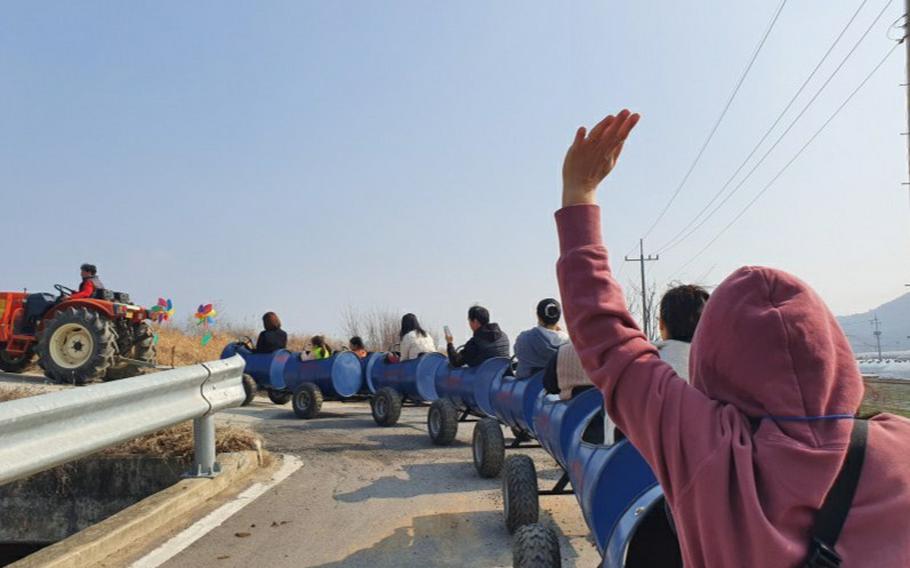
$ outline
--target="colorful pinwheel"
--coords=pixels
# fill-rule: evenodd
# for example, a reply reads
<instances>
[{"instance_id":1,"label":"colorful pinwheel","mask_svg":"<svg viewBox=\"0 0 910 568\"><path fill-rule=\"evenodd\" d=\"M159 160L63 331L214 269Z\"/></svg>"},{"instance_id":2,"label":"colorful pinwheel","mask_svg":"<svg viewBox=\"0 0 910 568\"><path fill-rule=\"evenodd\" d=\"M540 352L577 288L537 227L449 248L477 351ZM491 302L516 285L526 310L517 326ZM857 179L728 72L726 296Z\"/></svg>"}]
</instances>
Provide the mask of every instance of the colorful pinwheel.
<instances>
[{"instance_id":1,"label":"colorful pinwheel","mask_svg":"<svg viewBox=\"0 0 910 568\"><path fill-rule=\"evenodd\" d=\"M151 307L150 312L150 318L157 323L160 324L169 320L174 315L175 311L172 301L169 299L159 298L157 304Z\"/></svg>"},{"instance_id":2,"label":"colorful pinwheel","mask_svg":"<svg viewBox=\"0 0 910 568\"><path fill-rule=\"evenodd\" d=\"M213 337L212 332L208 329L210 325L215 325L217 313L212 304L199 305L199 306L195 315L197 325L202 326L205 330L205 331L201 339L201 345L204 346L208 344Z\"/></svg>"}]
</instances>

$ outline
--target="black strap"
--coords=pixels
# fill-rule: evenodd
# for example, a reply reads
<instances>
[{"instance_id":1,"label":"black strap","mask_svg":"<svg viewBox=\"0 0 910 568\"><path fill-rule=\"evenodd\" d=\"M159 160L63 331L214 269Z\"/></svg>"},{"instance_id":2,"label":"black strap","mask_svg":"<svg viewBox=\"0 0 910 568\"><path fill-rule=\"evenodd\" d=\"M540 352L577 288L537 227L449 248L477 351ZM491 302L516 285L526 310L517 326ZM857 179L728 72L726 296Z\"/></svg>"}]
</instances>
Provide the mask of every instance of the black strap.
<instances>
[{"instance_id":1,"label":"black strap","mask_svg":"<svg viewBox=\"0 0 910 568\"><path fill-rule=\"evenodd\" d=\"M868 430L868 424L866 420L855 419L844 462L815 519L809 550L809 556L805 564L806 568L835 568L841 566L841 559L834 549L852 504L864 462Z\"/></svg>"}]
</instances>

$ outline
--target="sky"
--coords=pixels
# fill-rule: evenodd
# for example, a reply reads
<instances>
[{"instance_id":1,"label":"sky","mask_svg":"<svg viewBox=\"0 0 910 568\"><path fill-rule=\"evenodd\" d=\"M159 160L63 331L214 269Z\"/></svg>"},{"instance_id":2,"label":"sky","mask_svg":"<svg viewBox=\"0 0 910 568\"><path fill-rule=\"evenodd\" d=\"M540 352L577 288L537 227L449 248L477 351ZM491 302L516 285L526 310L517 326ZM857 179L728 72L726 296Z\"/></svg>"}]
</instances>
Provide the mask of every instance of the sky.
<instances>
[{"instance_id":1,"label":"sky","mask_svg":"<svg viewBox=\"0 0 910 568\"><path fill-rule=\"evenodd\" d=\"M462 341L467 334L466 308L480 301L511 335L533 324L537 300L558 294L554 267L558 251L552 214L560 203L562 158L575 130L625 106L643 114L617 169L600 190L606 241L623 284L638 276L637 267L622 262L665 206L699 151L778 6L778 1L515 1L488 2L4 2L0 19L0 193L7 237L0 289L50 290L55 282L75 287L81 262L95 263L105 284L147 304L170 296L185 318L199 303L216 301L225 320L253 324L264 310L278 311L290 331L341 334L344 310L410 310L435 330L447 323ZM796 273L816 288L838 315L863 311L901 295L910 281L910 203L907 190L906 109L903 47L898 48L858 94L763 196L708 250L680 271L767 183L891 48L888 28L902 13L901 2L891 2L874 29L765 163L702 229L646 267L659 292L673 279L715 285L740 264L772 265ZM667 213L644 242L652 254L690 221L749 153L860 4L859 0L789 0L713 139ZM887 2L869 0L789 117L795 116Z\"/></svg>"}]
</instances>

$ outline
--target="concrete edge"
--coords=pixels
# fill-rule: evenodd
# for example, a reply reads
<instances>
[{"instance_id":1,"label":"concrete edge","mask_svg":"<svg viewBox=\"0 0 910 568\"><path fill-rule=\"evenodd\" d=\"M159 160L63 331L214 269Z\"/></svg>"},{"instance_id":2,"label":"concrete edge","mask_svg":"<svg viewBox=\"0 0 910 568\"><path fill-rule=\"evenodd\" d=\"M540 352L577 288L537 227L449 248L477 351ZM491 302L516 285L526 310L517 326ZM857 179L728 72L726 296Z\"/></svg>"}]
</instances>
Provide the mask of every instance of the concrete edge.
<instances>
[{"instance_id":1,"label":"concrete edge","mask_svg":"<svg viewBox=\"0 0 910 568\"><path fill-rule=\"evenodd\" d=\"M75 568L96 565L106 558L124 549L136 547L137 543L148 541L210 499L228 488L249 478L261 466L261 455L256 450L218 455L218 461L222 468L222 473L213 478L195 478L185 479L172 486L146 498L100 522L10 565L10 568Z\"/></svg>"}]
</instances>

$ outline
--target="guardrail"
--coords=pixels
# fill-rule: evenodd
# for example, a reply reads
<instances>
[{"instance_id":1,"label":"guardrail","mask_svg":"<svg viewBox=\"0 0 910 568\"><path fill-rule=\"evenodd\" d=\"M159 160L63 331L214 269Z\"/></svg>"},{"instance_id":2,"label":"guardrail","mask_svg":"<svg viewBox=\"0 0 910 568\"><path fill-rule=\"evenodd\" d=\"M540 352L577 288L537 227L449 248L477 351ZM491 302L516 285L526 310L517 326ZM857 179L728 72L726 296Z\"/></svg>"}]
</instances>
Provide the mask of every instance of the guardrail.
<instances>
[{"instance_id":1,"label":"guardrail","mask_svg":"<svg viewBox=\"0 0 910 568\"><path fill-rule=\"evenodd\" d=\"M214 413L228 407L239 406L245 397L242 381L244 362L240 356L146 375L114 382L99 384L0 403L0 484L8 483L149 433L189 420L194 420L194 475L204 477L216 476L220 469L215 460L215 436Z\"/></svg>"}]
</instances>

